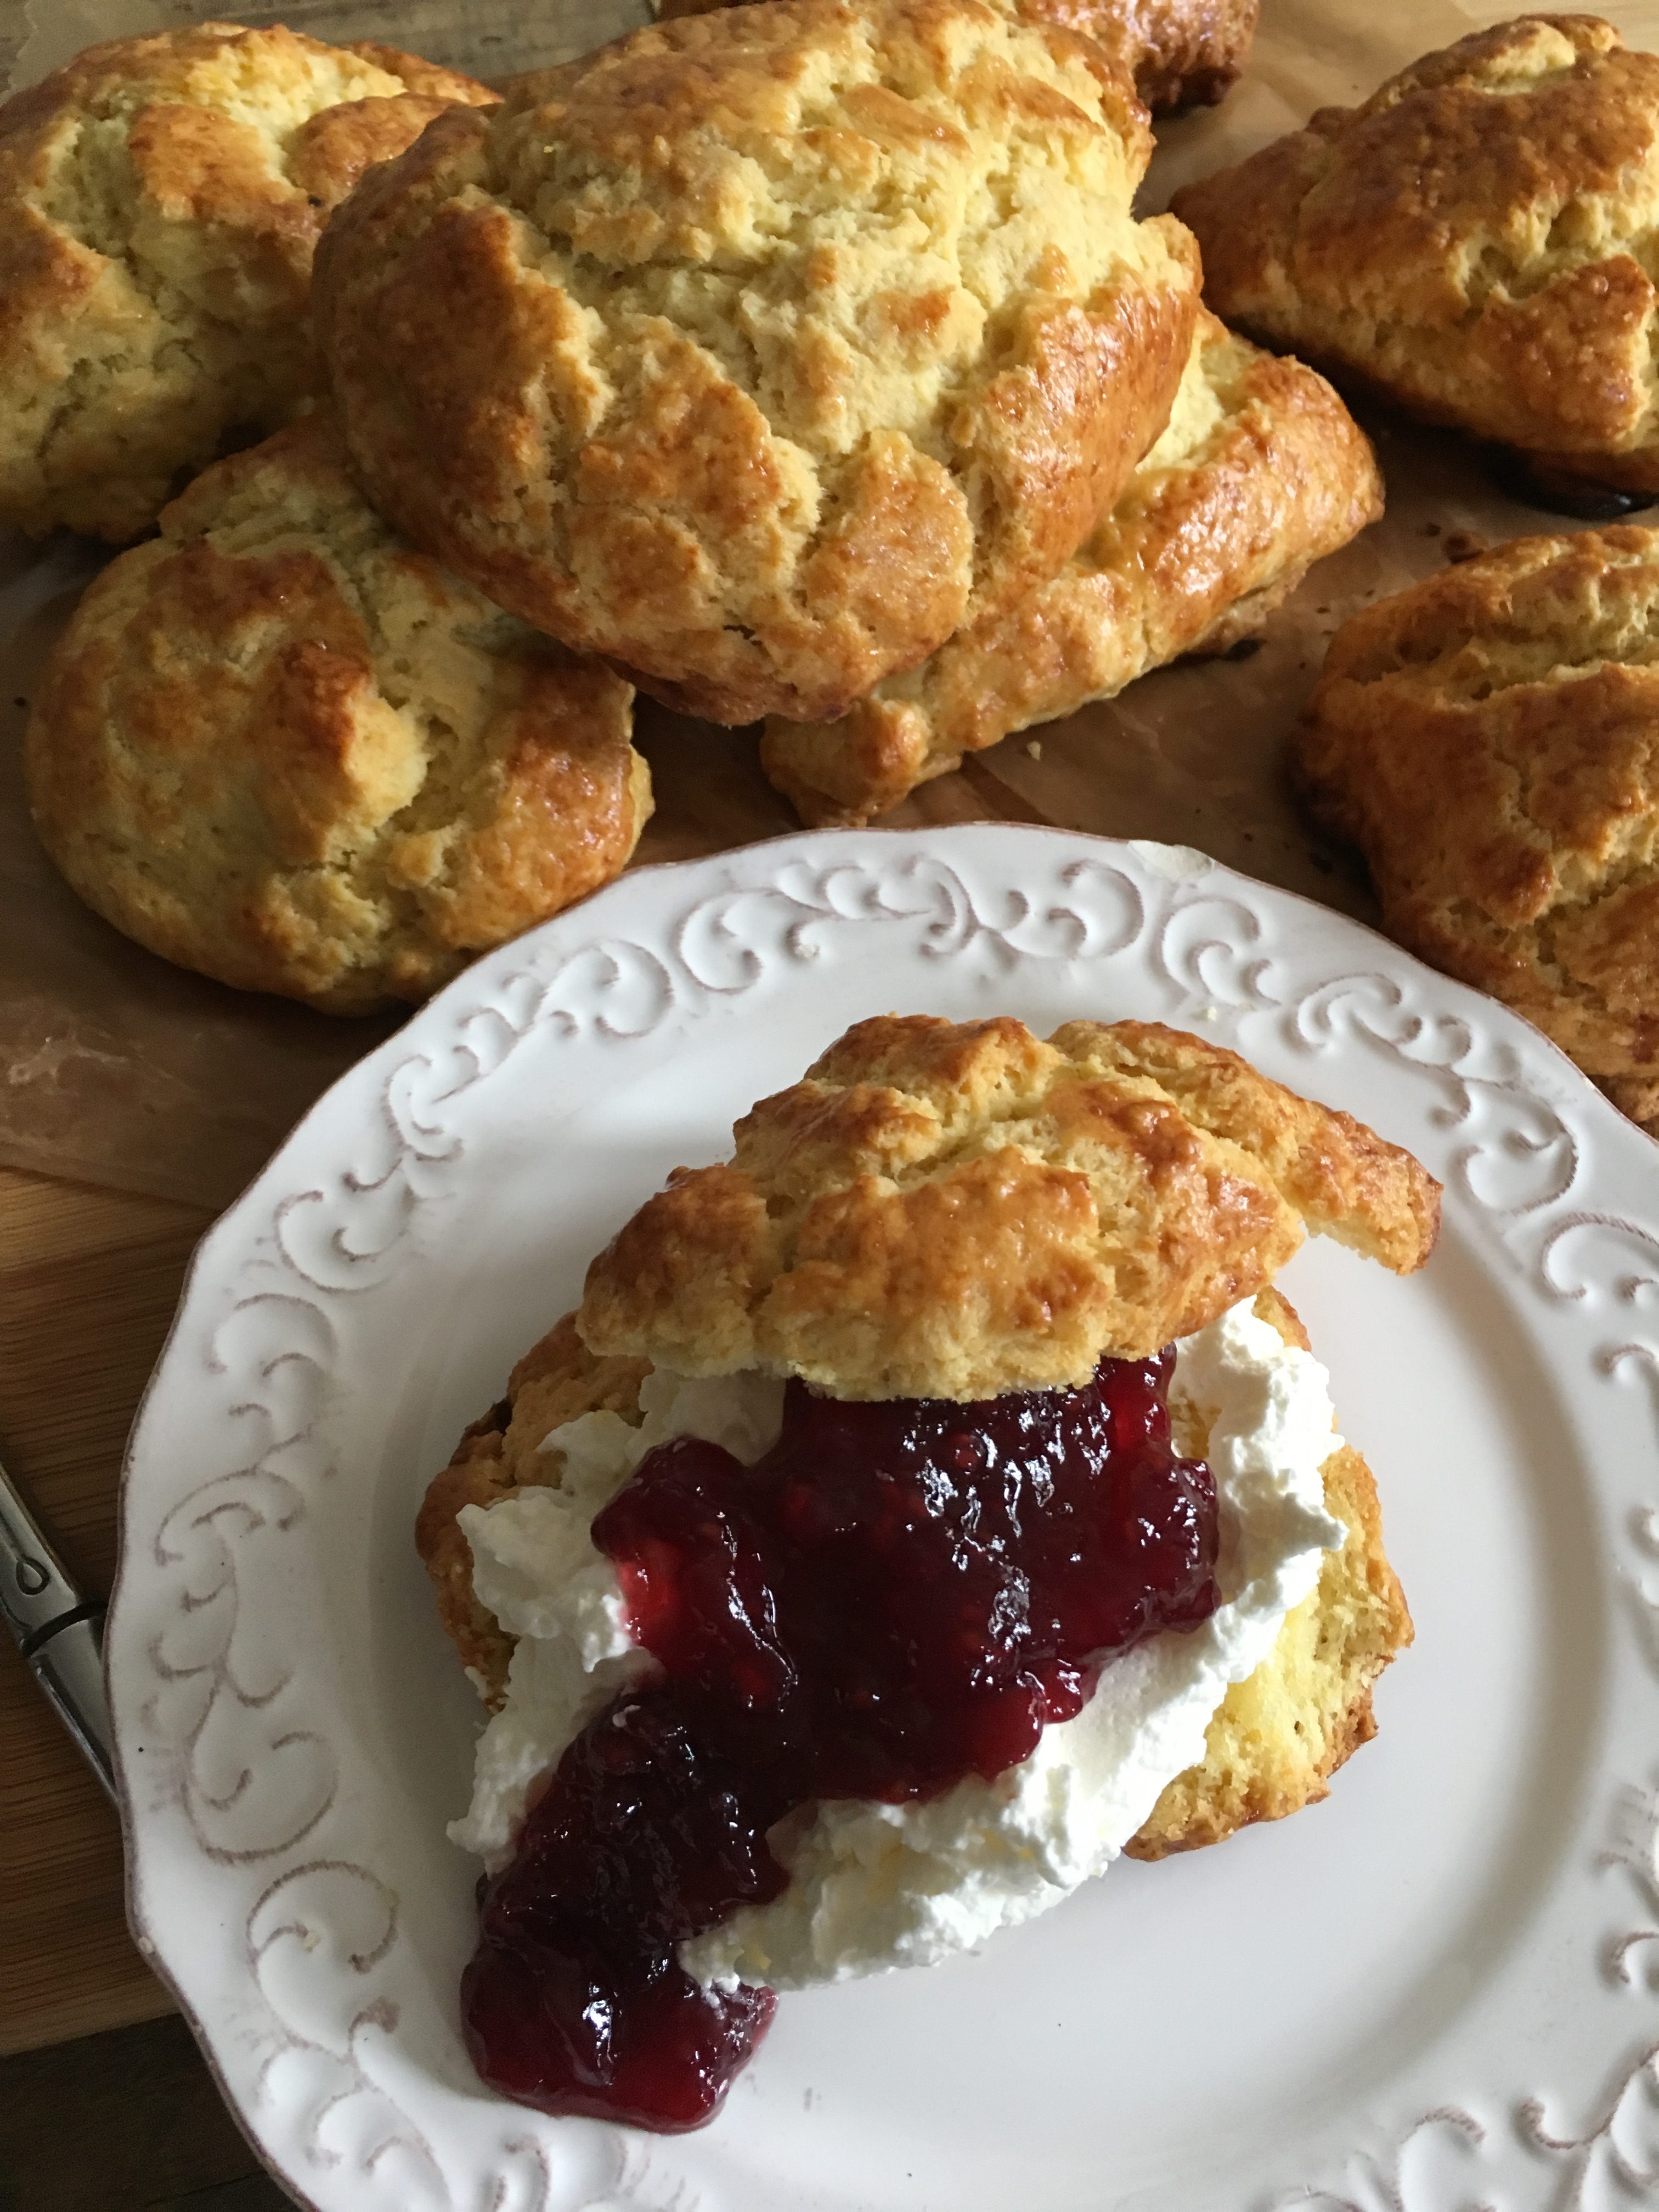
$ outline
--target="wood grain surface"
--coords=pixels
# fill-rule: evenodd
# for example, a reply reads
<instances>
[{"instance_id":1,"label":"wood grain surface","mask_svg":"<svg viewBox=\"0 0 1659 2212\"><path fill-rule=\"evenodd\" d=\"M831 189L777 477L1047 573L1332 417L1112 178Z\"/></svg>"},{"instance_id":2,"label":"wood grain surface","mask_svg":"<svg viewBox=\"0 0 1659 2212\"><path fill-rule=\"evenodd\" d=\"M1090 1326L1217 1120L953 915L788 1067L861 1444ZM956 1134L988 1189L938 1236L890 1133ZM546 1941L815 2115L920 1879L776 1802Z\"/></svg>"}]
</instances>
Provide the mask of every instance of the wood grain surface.
<instances>
[{"instance_id":1,"label":"wood grain surface","mask_svg":"<svg viewBox=\"0 0 1659 2212\"><path fill-rule=\"evenodd\" d=\"M190 1254L210 1218L193 1208L0 1170L0 1454L55 1533L68 1565L88 1590L106 1594L114 1568L117 1488L124 1443L143 1389L165 1338ZM170 2000L133 1947L125 1920L121 1840L117 1816L7 1638L0 1636L0 2052L15 2051L149 2018L170 2009Z\"/></svg>"},{"instance_id":2,"label":"wood grain surface","mask_svg":"<svg viewBox=\"0 0 1659 2212\"><path fill-rule=\"evenodd\" d=\"M291 2200L268 2175L232 2118L185 2023L176 2015L0 2060L0 2212L292 2212Z\"/></svg>"}]
</instances>

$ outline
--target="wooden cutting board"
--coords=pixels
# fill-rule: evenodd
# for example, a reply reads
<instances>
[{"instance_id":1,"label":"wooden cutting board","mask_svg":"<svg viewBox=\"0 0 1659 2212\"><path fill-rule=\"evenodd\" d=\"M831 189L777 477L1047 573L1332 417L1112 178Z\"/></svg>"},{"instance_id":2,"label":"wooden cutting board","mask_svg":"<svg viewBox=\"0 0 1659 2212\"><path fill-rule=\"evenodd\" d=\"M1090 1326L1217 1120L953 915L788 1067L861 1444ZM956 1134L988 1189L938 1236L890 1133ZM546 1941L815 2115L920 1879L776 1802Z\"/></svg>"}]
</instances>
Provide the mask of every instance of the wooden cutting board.
<instances>
[{"instance_id":1,"label":"wooden cutting board","mask_svg":"<svg viewBox=\"0 0 1659 2212\"><path fill-rule=\"evenodd\" d=\"M116 1491L125 1439L144 1383L165 1338L190 1254L210 1217L185 1206L0 1170L0 1453L54 1530L70 1569L88 1589L106 1593L114 1567ZM168 1996L143 1964L125 1928L120 1828L115 1814L5 1636L0 1633L0 2055L153 2017L171 2008Z\"/></svg>"}]
</instances>

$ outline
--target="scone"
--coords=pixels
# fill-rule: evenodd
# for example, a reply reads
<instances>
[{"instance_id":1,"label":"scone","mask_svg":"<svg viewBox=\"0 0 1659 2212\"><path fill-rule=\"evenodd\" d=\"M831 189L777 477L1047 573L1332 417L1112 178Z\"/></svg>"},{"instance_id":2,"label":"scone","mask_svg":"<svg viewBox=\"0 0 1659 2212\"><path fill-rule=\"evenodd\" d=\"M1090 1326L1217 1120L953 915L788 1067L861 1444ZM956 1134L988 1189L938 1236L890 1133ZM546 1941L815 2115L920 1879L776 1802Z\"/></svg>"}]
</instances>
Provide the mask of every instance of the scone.
<instances>
[{"instance_id":1,"label":"scone","mask_svg":"<svg viewBox=\"0 0 1659 2212\"><path fill-rule=\"evenodd\" d=\"M240 988L279 992L341 1014L425 996L477 954L566 906L620 872L651 810L648 771L630 744L632 691L619 677L532 632L397 538L354 488L331 418L319 413L208 471L161 516L161 536L121 555L93 582L53 652L33 702L24 751L30 802L43 844L76 892L114 926L163 957Z\"/></svg>"},{"instance_id":2,"label":"scone","mask_svg":"<svg viewBox=\"0 0 1659 2212\"><path fill-rule=\"evenodd\" d=\"M1297 773L1321 821L1364 854L1390 934L1437 967L1498 997L1543 1029L1632 1117L1659 1134L1659 531L1625 526L1582 534L1528 538L1454 568L1359 613L1337 630L1297 739Z\"/></svg>"},{"instance_id":3,"label":"scone","mask_svg":"<svg viewBox=\"0 0 1659 2212\"><path fill-rule=\"evenodd\" d=\"M1206 1730L1204 1758L1166 1784L1144 1823L1121 1847L1128 1856L1146 1860L1220 1841L1251 1822L1281 1818L1327 1796L1329 1778L1376 1730L1370 1692L1378 1675L1413 1635L1403 1595L1384 1552L1374 1480L1359 1453L1342 1443L1322 1462L1326 1505L1346 1531L1340 1547L1325 1553L1316 1588L1287 1614L1269 1656L1243 1681L1230 1686ZM428 1486L416 1523L416 1545L431 1576L443 1626L486 1706L498 1713L507 1703L509 1664L516 1640L475 1592L473 1550L459 1516L467 1506L484 1510L528 1489L558 1486L563 1454L542 1449L544 1438L589 1413L605 1411L636 1428L642 1420L639 1394L652 1363L589 1352L568 1315L514 1366L504 1398L465 1432L451 1463ZM1310 1349L1297 1316L1275 1289L1259 1293L1255 1308L1287 1344ZM1194 1458L1205 1456L1208 1437L1201 1420L1181 1443Z\"/></svg>"},{"instance_id":4,"label":"scone","mask_svg":"<svg viewBox=\"0 0 1659 2212\"><path fill-rule=\"evenodd\" d=\"M1002 615L960 631L915 670L889 678L836 722L807 724L773 718L762 741L764 770L809 824L861 824L975 751L1013 732L1115 695L1141 675L1186 653L1219 653L1258 630L1319 558L1338 549L1382 512L1382 483L1369 444L1328 384L1296 362L1263 353L1204 312L1169 424L1115 507L1061 573Z\"/></svg>"},{"instance_id":5,"label":"scone","mask_svg":"<svg viewBox=\"0 0 1659 2212\"><path fill-rule=\"evenodd\" d=\"M1090 41L1026 29L976 0L779 0L653 27L522 85L496 113L445 116L406 157L375 173L331 226L318 260L318 315L354 458L372 498L411 536L510 609L578 648L609 656L666 703L721 721L836 714L885 675L919 661L964 620L1007 604L1063 566L1164 425L1196 314L1197 257L1179 224L1130 215L1151 138L1131 87Z\"/></svg>"},{"instance_id":6,"label":"scone","mask_svg":"<svg viewBox=\"0 0 1659 2212\"><path fill-rule=\"evenodd\" d=\"M180 484L230 441L274 429L319 388L307 311L312 254L325 222L369 165L402 152L448 105L483 103L494 96L472 81L382 46L334 48L278 26L257 30L211 22L94 46L0 108L0 520L39 532L61 524L119 544L140 535Z\"/></svg>"},{"instance_id":7,"label":"scone","mask_svg":"<svg viewBox=\"0 0 1659 2212\"><path fill-rule=\"evenodd\" d=\"M1096 37L1111 51L1121 53L1133 75L1139 94L1154 114L1219 101L1246 68L1260 13L1260 0L1025 0L1033 15Z\"/></svg>"},{"instance_id":8,"label":"scone","mask_svg":"<svg viewBox=\"0 0 1659 2212\"><path fill-rule=\"evenodd\" d=\"M1304 130L1176 194L1173 206L1201 242L1207 303L1228 321L1377 392L1412 412L1518 450L1545 469L1638 492L1659 492L1659 427L1650 368L1656 294L1650 269L1659 204L1659 56L1625 51L1616 30L1591 16L1528 16L1472 34L1394 76L1359 108L1321 110Z\"/></svg>"},{"instance_id":9,"label":"scone","mask_svg":"<svg viewBox=\"0 0 1659 2212\"><path fill-rule=\"evenodd\" d=\"M1154 1024L1069 1023L1044 1045L1018 1022L885 1018L858 1024L794 1085L739 1121L731 1163L675 1175L590 1267L582 1307L538 1345L428 1491L416 1530L447 1627L495 1716L480 1741L471 1809L450 1832L486 1861L480 1947L462 1987L470 2046L487 2081L543 2108L678 2129L707 2118L769 2021L776 1990L938 1960L1054 1905L1126 1848L1146 1858L1210 1842L1324 1796L1328 1774L1371 1732L1370 1686L1411 1632L1364 1462L1335 1437L1326 1378L1268 1277L1311 1226L1406 1272L1423 1264L1437 1233L1439 1189L1414 1161L1351 1119L1297 1097L1223 1049Z\"/></svg>"},{"instance_id":10,"label":"scone","mask_svg":"<svg viewBox=\"0 0 1659 2212\"><path fill-rule=\"evenodd\" d=\"M1048 25L1094 39L1125 68L1152 114L1161 114L1196 104L1213 104L1222 98L1246 66L1259 15L1260 0L1014 0L1012 12L1029 25ZM656 10L660 20L707 13L732 0L660 0Z\"/></svg>"}]
</instances>

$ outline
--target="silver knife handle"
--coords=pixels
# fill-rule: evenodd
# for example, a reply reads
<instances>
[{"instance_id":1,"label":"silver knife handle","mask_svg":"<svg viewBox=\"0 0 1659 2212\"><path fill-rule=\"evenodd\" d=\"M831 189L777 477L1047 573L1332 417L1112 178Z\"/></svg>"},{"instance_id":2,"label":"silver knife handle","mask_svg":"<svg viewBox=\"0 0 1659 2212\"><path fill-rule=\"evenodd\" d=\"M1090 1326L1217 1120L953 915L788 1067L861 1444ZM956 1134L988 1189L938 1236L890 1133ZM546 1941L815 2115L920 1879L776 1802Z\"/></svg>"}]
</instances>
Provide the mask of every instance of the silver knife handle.
<instances>
[{"instance_id":1,"label":"silver knife handle","mask_svg":"<svg viewBox=\"0 0 1659 2212\"><path fill-rule=\"evenodd\" d=\"M0 1462L0 1614L20 1644L24 1644L83 1602L82 1595Z\"/></svg>"}]
</instances>

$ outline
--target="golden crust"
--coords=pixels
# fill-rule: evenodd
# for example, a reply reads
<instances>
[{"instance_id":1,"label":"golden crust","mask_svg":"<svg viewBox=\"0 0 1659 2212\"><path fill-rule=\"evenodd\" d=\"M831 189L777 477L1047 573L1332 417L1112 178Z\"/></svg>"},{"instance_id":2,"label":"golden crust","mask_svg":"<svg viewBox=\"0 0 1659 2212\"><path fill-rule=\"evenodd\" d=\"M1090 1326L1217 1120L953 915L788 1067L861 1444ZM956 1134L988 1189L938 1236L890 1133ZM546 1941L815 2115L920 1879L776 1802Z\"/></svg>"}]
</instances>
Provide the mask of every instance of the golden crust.
<instances>
[{"instance_id":1,"label":"golden crust","mask_svg":"<svg viewBox=\"0 0 1659 2212\"><path fill-rule=\"evenodd\" d=\"M1209 304L1229 321L1372 387L1415 413L1514 447L1556 469L1634 489L1659 490L1659 426L1650 364L1656 331L1656 290L1649 272L1659 212L1659 56L1625 51L1614 29L1593 17L1535 15L1475 33L1401 71L1357 110L1321 110L1305 130L1177 194L1173 206L1200 238Z\"/></svg>"},{"instance_id":2,"label":"golden crust","mask_svg":"<svg viewBox=\"0 0 1659 2212\"><path fill-rule=\"evenodd\" d=\"M1154 114L1219 100L1245 70L1259 16L1261 0L1026 0L1034 14L1097 37L1110 50L1122 51L1139 94ZM1116 25L1122 24L1121 48L1115 47Z\"/></svg>"},{"instance_id":3,"label":"golden crust","mask_svg":"<svg viewBox=\"0 0 1659 2212\"><path fill-rule=\"evenodd\" d=\"M161 536L120 556L94 581L52 654L33 702L24 752L32 807L43 843L75 890L115 926L164 957L242 988L276 991L342 1013L425 995L483 951L556 912L620 872L650 811L648 771L630 746L631 691L617 675L533 634L397 538L355 489L331 418L319 414L207 471L162 515Z\"/></svg>"},{"instance_id":4,"label":"golden crust","mask_svg":"<svg viewBox=\"0 0 1659 2212\"><path fill-rule=\"evenodd\" d=\"M1071 1022L1045 1044L1012 1018L957 1024L926 1017L888 1017L858 1024L792 1088L762 1102L736 1126L732 1162L674 1175L591 1266L577 1326L595 1351L641 1356L692 1375L751 1370L800 1376L833 1396L858 1400L920 1395L972 1401L1016 1389L1081 1384L1104 1352L1142 1358L1265 1286L1311 1225L1405 1273L1424 1263L1438 1231L1438 1187L1413 1159L1346 1115L1302 1100L1224 1049L1154 1024Z\"/></svg>"},{"instance_id":5,"label":"golden crust","mask_svg":"<svg viewBox=\"0 0 1659 2212\"><path fill-rule=\"evenodd\" d=\"M1329 1776L1376 1732L1370 1697L1376 1679L1413 1635L1401 1588L1384 1553L1374 1479L1359 1454L1346 1445L1324 1463L1326 1506L1348 1529L1344 1547L1326 1555L1316 1590L1286 1617L1272 1654L1245 1681L1231 1687L1208 1728L1205 1759L1173 1779L1126 1850L1130 1856L1148 1860L1218 1842L1251 1822L1281 1818L1328 1796ZM1277 1292L1268 1291L1257 1300L1256 1312L1276 1327L1285 1341L1308 1349L1308 1339L1294 1311Z\"/></svg>"},{"instance_id":6,"label":"golden crust","mask_svg":"<svg viewBox=\"0 0 1659 2212\"><path fill-rule=\"evenodd\" d=\"M1129 87L1089 41L1024 29L977 0L781 0L655 26L521 85L497 113L446 116L405 158L372 177L331 228L318 260L318 316L357 466L382 511L504 605L579 648L611 656L666 703L724 721L838 713L884 675L921 659L971 614L1006 603L1064 564L1167 419L1196 312L1197 258L1179 224L1130 216L1151 138Z\"/></svg>"},{"instance_id":7,"label":"golden crust","mask_svg":"<svg viewBox=\"0 0 1659 2212\"><path fill-rule=\"evenodd\" d=\"M1500 998L1541 1027L1634 1118L1659 1129L1659 531L1628 526L1519 540L1373 605L1338 630L1297 738L1297 773L1320 818L1365 854L1390 934L1439 968Z\"/></svg>"},{"instance_id":8,"label":"golden crust","mask_svg":"<svg viewBox=\"0 0 1659 2212\"><path fill-rule=\"evenodd\" d=\"M1205 1761L1172 1781L1127 1850L1150 1859L1220 1840L1249 1821L1281 1817L1325 1796L1328 1777L1375 1729L1370 1692L1378 1674L1412 1637L1411 1618L1383 1550L1374 1482L1359 1455L1346 1446L1325 1463L1326 1505L1350 1530L1343 1550L1328 1556L1316 1591L1286 1619L1273 1652L1246 1682L1231 1687L1210 1726ZM537 1449L551 1428L600 1408L635 1419L646 1362L598 1359L586 1351L568 1315L518 1364L502 1401L466 1431L450 1464L430 1484L416 1522L416 1546L432 1578L442 1626L491 1711L502 1705L514 1639L473 1595L471 1547L456 1519L465 1504L490 1505L527 1485L556 1485L562 1462ZM1308 1346L1295 1313L1277 1292L1263 1292L1256 1307L1287 1341Z\"/></svg>"},{"instance_id":9,"label":"golden crust","mask_svg":"<svg viewBox=\"0 0 1659 2212\"><path fill-rule=\"evenodd\" d=\"M465 1431L449 1464L429 1485L416 1523L416 1547L431 1577L444 1629L492 1709L498 1709L505 1692L507 1668L514 1641L473 1594L471 1550L456 1517L469 1503L488 1507L526 1487L557 1486L563 1465L561 1454L540 1452L541 1441L553 1430L587 1413L609 1410L635 1424L640 1417L638 1393L649 1364L639 1359L596 1358L574 1331L574 1316L565 1316L514 1368L504 1398Z\"/></svg>"},{"instance_id":10,"label":"golden crust","mask_svg":"<svg viewBox=\"0 0 1659 2212\"><path fill-rule=\"evenodd\" d=\"M119 543L146 529L184 475L210 459L228 434L274 428L319 386L307 310L312 253L325 222L369 165L399 153L447 106L492 99L481 85L384 46L331 47L289 30L212 23L96 46L0 108L0 519L38 532L62 524Z\"/></svg>"},{"instance_id":11,"label":"golden crust","mask_svg":"<svg viewBox=\"0 0 1659 2212\"><path fill-rule=\"evenodd\" d=\"M810 824L862 824L902 799L915 785L955 769L964 754L1118 692L1137 678L1185 653L1223 651L1261 625L1318 558L1336 550L1382 513L1383 485L1369 444L1328 385L1301 364L1261 352L1203 313L1170 423L1113 509L1061 573L1003 614L957 633L918 668L885 681L835 723L769 722L761 753L767 775Z\"/></svg>"},{"instance_id":12,"label":"golden crust","mask_svg":"<svg viewBox=\"0 0 1659 2212\"><path fill-rule=\"evenodd\" d=\"M1032 27L1045 25L1096 40L1133 77L1138 94L1155 116L1189 106L1218 102L1244 70L1259 15L1260 0L1014 0L1009 11ZM733 0L661 0L656 10L659 21L709 13Z\"/></svg>"}]
</instances>

